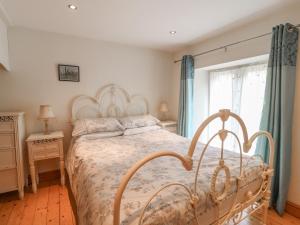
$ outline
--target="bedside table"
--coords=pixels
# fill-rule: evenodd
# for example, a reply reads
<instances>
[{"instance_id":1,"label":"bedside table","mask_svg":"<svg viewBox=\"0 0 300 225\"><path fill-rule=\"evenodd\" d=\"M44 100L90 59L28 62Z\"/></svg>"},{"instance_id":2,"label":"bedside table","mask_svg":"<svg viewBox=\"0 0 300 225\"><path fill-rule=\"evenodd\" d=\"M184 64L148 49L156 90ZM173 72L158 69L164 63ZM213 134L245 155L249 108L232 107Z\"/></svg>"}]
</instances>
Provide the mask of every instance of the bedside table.
<instances>
[{"instance_id":1,"label":"bedside table","mask_svg":"<svg viewBox=\"0 0 300 225\"><path fill-rule=\"evenodd\" d=\"M64 162L63 141L64 135L62 131L57 131L46 135L42 133L31 134L26 140L28 147L28 155L30 168L30 172L32 183L32 189L35 194L37 190L37 183L39 182L38 173L35 166L35 161L37 161L55 158L59 158L60 162L61 185L65 184L64 166Z\"/></svg>"},{"instance_id":2,"label":"bedside table","mask_svg":"<svg viewBox=\"0 0 300 225\"><path fill-rule=\"evenodd\" d=\"M175 121L168 120L166 121L161 121L159 125L164 129L177 134L177 122Z\"/></svg>"}]
</instances>

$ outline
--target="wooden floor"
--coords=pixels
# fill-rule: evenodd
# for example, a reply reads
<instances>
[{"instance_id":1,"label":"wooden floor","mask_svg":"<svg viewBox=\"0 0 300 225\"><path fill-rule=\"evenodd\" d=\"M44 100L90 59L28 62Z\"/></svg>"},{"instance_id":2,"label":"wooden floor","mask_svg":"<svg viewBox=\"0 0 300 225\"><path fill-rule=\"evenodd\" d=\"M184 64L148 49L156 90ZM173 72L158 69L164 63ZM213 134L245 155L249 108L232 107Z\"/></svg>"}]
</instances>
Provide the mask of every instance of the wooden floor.
<instances>
[{"instance_id":1,"label":"wooden floor","mask_svg":"<svg viewBox=\"0 0 300 225\"><path fill-rule=\"evenodd\" d=\"M58 181L52 181L48 182L44 182L39 185L37 193L33 194L30 190L26 190L25 195L23 200L18 200L18 196L17 192L13 192L5 194L0 195L0 225L61 225L75 225L75 222L70 204L66 187L63 187L59 185Z\"/></svg>"},{"instance_id":2,"label":"wooden floor","mask_svg":"<svg viewBox=\"0 0 300 225\"><path fill-rule=\"evenodd\" d=\"M70 204L66 187L59 186L58 180L49 182L45 182L39 185L37 194L31 193L31 190L27 190L25 194L24 200L18 200L17 196L19 195L15 192L0 195L0 225L76 225ZM300 220L286 213L283 217L278 216L274 211L270 210L268 217L268 225L300 225ZM242 222L242 225L255 225L260 224L256 218L252 218Z\"/></svg>"},{"instance_id":3,"label":"wooden floor","mask_svg":"<svg viewBox=\"0 0 300 225\"><path fill-rule=\"evenodd\" d=\"M274 211L273 210L269 210L268 216L268 220L267 225L300 225L300 219L286 213L281 217ZM261 215L259 219L254 216L242 222L240 225L255 225L262 224L261 221Z\"/></svg>"}]
</instances>

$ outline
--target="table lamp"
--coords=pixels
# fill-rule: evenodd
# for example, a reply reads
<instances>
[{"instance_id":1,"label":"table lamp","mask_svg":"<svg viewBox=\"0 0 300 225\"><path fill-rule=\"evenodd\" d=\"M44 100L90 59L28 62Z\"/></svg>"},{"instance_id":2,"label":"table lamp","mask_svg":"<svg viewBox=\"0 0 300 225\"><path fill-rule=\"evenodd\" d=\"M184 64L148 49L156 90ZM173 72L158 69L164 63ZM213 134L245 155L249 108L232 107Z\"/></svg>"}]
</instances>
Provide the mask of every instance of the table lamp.
<instances>
[{"instance_id":1,"label":"table lamp","mask_svg":"<svg viewBox=\"0 0 300 225\"><path fill-rule=\"evenodd\" d=\"M51 119L55 118L54 114L52 110L52 107L49 105L40 105L40 111L38 119L44 121L44 134L48 134L50 133L48 129L48 121Z\"/></svg>"},{"instance_id":2,"label":"table lamp","mask_svg":"<svg viewBox=\"0 0 300 225\"><path fill-rule=\"evenodd\" d=\"M161 112L162 116L161 120L163 121L167 119L167 114L169 110L168 111L168 106L166 102L162 102L160 105L159 110Z\"/></svg>"}]
</instances>

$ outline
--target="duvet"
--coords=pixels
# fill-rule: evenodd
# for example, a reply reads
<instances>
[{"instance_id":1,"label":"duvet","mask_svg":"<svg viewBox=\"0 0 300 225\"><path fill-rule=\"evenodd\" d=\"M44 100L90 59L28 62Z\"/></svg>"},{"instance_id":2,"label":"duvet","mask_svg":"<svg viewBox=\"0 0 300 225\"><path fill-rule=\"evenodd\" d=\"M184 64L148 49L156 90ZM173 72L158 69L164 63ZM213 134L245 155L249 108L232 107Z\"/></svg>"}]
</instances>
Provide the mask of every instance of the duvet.
<instances>
[{"instance_id":1,"label":"duvet","mask_svg":"<svg viewBox=\"0 0 300 225\"><path fill-rule=\"evenodd\" d=\"M66 165L73 194L76 202L79 225L113 225L113 210L114 196L122 177L132 165L154 151L165 150L171 150L183 155L187 154L190 140L164 130L160 129L133 135L90 139L85 136L74 139L66 157ZM121 225L136 225L144 205L153 193L164 185L173 182L180 182L193 189L195 180L195 173L197 165L203 146L199 143L194 155L193 171L186 171L178 160L166 157L153 160L135 175L129 183L122 199L121 210ZM159 194L149 205L143 218L143 224L152 225L168 224L173 225L182 225L195 224L195 217L189 203L189 197L183 189L178 187L172 187ZM209 224L216 220L220 213L226 213L232 203L230 197L224 201L223 205L217 206L212 202L209 193L211 175L218 163L221 151L217 148L209 147L199 172L199 178L197 182L197 193L200 199L197 208L197 217L201 219L201 224ZM261 165L258 159L246 157L243 160L243 167L246 178L242 184L242 193L239 193L239 199L243 200L244 193L248 190L257 189L260 184ZM231 196L235 196L235 179L239 174L239 154L225 151L225 162L230 168L232 180ZM222 175L217 189L222 190Z\"/></svg>"}]
</instances>

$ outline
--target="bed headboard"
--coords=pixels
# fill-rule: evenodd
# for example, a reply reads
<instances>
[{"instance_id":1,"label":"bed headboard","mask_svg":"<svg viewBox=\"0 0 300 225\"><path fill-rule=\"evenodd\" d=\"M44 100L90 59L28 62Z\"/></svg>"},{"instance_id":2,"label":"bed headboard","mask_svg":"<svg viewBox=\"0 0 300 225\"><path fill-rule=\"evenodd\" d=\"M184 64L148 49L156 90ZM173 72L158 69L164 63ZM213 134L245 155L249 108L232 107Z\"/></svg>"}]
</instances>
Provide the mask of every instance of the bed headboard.
<instances>
[{"instance_id":1,"label":"bed headboard","mask_svg":"<svg viewBox=\"0 0 300 225\"><path fill-rule=\"evenodd\" d=\"M119 117L137 115L141 115L148 114L149 112L147 99L145 97L138 95L130 95L122 88L114 84L110 84L105 86L104 86L98 90L95 97L81 95L75 98L72 102L72 122L73 122L79 119L89 118L110 117Z\"/></svg>"}]
</instances>

